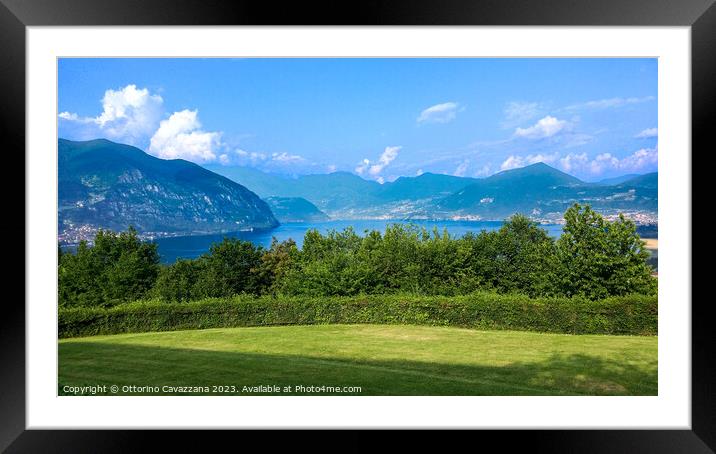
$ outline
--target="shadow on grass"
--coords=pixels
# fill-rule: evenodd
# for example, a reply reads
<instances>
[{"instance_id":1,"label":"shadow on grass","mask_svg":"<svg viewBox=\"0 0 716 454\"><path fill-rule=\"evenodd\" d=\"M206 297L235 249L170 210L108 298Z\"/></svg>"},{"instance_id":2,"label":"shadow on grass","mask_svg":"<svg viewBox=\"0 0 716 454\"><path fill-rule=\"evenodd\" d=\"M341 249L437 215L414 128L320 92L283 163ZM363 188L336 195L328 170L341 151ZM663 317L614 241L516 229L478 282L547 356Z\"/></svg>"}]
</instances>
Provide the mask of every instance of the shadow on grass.
<instances>
[{"instance_id":1,"label":"shadow on grass","mask_svg":"<svg viewBox=\"0 0 716 454\"><path fill-rule=\"evenodd\" d=\"M582 354L554 355L543 361L531 363L519 362L501 366L491 366L435 363L406 360L351 360L326 356L306 356L214 351L89 342L60 343L59 350L59 395L77 395L65 386L116 385L121 389L116 394L170 395L185 394L181 391L161 389L165 386L206 386L210 388L194 394L211 395L233 395L268 394L263 390L253 390L249 387L268 385L280 386L282 391L277 395L603 395L657 395L657 359L637 365ZM313 392L296 390L296 385L341 387L348 386L361 387L360 392L324 391ZM122 390L124 386L156 386L160 389L130 390ZM291 386L291 392L283 392L285 386Z\"/></svg>"}]
</instances>

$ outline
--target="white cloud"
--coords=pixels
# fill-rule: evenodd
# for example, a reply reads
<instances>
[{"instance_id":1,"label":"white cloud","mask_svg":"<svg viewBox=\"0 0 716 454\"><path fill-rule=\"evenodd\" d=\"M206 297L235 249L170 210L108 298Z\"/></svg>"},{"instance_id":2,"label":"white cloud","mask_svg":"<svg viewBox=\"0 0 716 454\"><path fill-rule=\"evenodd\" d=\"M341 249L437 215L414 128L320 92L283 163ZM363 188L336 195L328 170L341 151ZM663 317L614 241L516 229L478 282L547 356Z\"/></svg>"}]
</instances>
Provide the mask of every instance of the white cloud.
<instances>
[{"instance_id":1,"label":"white cloud","mask_svg":"<svg viewBox=\"0 0 716 454\"><path fill-rule=\"evenodd\" d=\"M117 90L106 90L102 99L102 112L95 117L81 117L76 113L64 111L58 114L61 124L77 140L84 140L98 137L104 137L124 143L146 148L148 153L163 159L183 159L202 164L212 162L217 162L223 165L250 165L267 168L283 168L306 163L302 156L285 152L266 153L239 149L231 149L221 141L222 133L203 130L197 111L188 109L172 113L169 117L162 120L163 112L163 100L161 96L150 93L147 88L138 88L133 83Z\"/></svg>"},{"instance_id":2,"label":"white cloud","mask_svg":"<svg viewBox=\"0 0 716 454\"><path fill-rule=\"evenodd\" d=\"M222 165L231 166L235 165L248 166L270 170L280 169L284 170L288 167L294 167L297 165L314 165L306 162L306 159L302 156L285 152L276 152L268 154L263 152L249 151L237 148L231 151L226 151L218 156L218 160ZM335 164L327 167L329 171L335 171Z\"/></svg>"},{"instance_id":3,"label":"white cloud","mask_svg":"<svg viewBox=\"0 0 716 454\"><path fill-rule=\"evenodd\" d=\"M466 173L468 168L469 162L470 161L466 160L460 163L459 163L457 167L453 173L454 176L463 177Z\"/></svg>"},{"instance_id":4,"label":"white cloud","mask_svg":"<svg viewBox=\"0 0 716 454\"><path fill-rule=\"evenodd\" d=\"M588 101L583 103L574 104L566 107L565 110L595 109L603 109L620 107L625 105L642 103L654 100L655 96L648 96L644 97L630 97L626 98L620 97Z\"/></svg>"},{"instance_id":5,"label":"white cloud","mask_svg":"<svg viewBox=\"0 0 716 454\"><path fill-rule=\"evenodd\" d=\"M103 126L110 122L120 119L135 117L138 113L143 113L143 109L151 105L161 105L163 101L160 95L150 95L147 88L137 89L136 85L132 84L116 91L110 89L106 91L102 100L103 110L102 114L96 119L97 123Z\"/></svg>"},{"instance_id":6,"label":"white cloud","mask_svg":"<svg viewBox=\"0 0 716 454\"><path fill-rule=\"evenodd\" d=\"M527 128L517 128L515 131L515 136L530 139L539 139L551 137L563 130L567 125L567 121L558 119L548 115L541 119L536 123L534 125Z\"/></svg>"},{"instance_id":7,"label":"white cloud","mask_svg":"<svg viewBox=\"0 0 716 454\"><path fill-rule=\"evenodd\" d=\"M374 176L380 174L384 168L390 164L398 155L399 150L403 147L397 146L389 147L391 146L385 148L384 152L381 155L377 163L370 166L369 173Z\"/></svg>"},{"instance_id":8,"label":"white cloud","mask_svg":"<svg viewBox=\"0 0 716 454\"><path fill-rule=\"evenodd\" d=\"M606 170L610 168L619 168L619 159L609 153L603 153L596 156L596 158L591 161L589 165L589 169L592 174L601 174Z\"/></svg>"},{"instance_id":9,"label":"white cloud","mask_svg":"<svg viewBox=\"0 0 716 454\"><path fill-rule=\"evenodd\" d=\"M506 104L504 111L505 118L502 124L503 128L510 128L532 119L539 115L539 104L535 102L524 102L514 101Z\"/></svg>"},{"instance_id":10,"label":"white cloud","mask_svg":"<svg viewBox=\"0 0 716 454\"><path fill-rule=\"evenodd\" d=\"M575 174L586 173L597 175L609 172L619 174L635 172L654 171L658 163L658 148L643 148L620 159L611 153L601 153L590 159L587 153L571 153L562 156L557 152L549 154L538 153L525 156L519 155L510 155L501 163L500 170L508 170L522 167L539 162L555 165L565 172ZM482 172L475 173L475 176L486 175L489 171L488 167Z\"/></svg>"},{"instance_id":11,"label":"white cloud","mask_svg":"<svg viewBox=\"0 0 716 454\"><path fill-rule=\"evenodd\" d=\"M485 177L489 175L491 171L491 167L488 163L476 171L474 174L475 177Z\"/></svg>"},{"instance_id":12,"label":"white cloud","mask_svg":"<svg viewBox=\"0 0 716 454\"><path fill-rule=\"evenodd\" d=\"M538 163L538 162L551 163L557 159L559 155L556 152L552 154L531 154L526 156L510 155L501 165L500 170L508 170L523 167L527 165Z\"/></svg>"},{"instance_id":13,"label":"white cloud","mask_svg":"<svg viewBox=\"0 0 716 454\"><path fill-rule=\"evenodd\" d=\"M571 148L581 146L591 142L595 138L588 134L578 133L576 134L569 134L564 137L564 148Z\"/></svg>"},{"instance_id":14,"label":"white cloud","mask_svg":"<svg viewBox=\"0 0 716 454\"><path fill-rule=\"evenodd\" d=\"M501 165L500 169L504 171L504 170L508 170L525 166L523 157L518 156L510 155Z\"/></svg>"},{"instance_id":15,"label":"white cloud","mask_svg":"<svg viewBox=\"0 0 716 454\"><path fill-rule=\"evenodd\" d=\"M602 153L590 160L586 153L576 154L570 154L560 159L559 162L561 169L567 172L588 172L594 175L598 175L609 172L627 173L654 170L658 163L658 152L657 148L643 148L621 159L610 153Z\"/></svg>"},{"instance_id":16,"label":"white cloud","mask_svg":"<svg viewBox=\"0 0 716 454\"><path fill-rule=\"evenodd\" d=\"M637 134L636 133L635 138L646 138L657 137L658 135L658 129L656 128L649 128L643 130Z\"/></svg>"},{"instance_id":17,"label":"white cloud","mask_svg":"<svg viewBox=\"0 0 716 454\"><path fill-rule=\"evenodd\" d=\"M71 113L64 111L66 112L62 112L57 116L60 118L65 120L76 121L80 121L80 117L75 113Z\"/></svg>"},{"instance_id":18,"label":"white cloud","mask_svg":"<svg viewBox=\"0 0 716 454\"><path fill-rule=\"evenodd\" d=\"M643 148L626 157L621 160L619 165L622 170L639 171L658 164L658 149L656 148Z\"/></svg>"},{"instance_id":19,"label":"white cloud","mask_svg":"<svg viewBox=\"0 0 716 454\"><path fill-rule=\"evenodd\" d=\"M250 152L248 155L250 160L253 162L264 161L267 159L267 155L265 153L257 152Z\"/></svg>"},{"instance_id":20,"label":"white cloud","mask_svg":"<svg viewBox=\"0 0 716 454\"><path fill-rule=\"evenodd\" d=\"M355 169L355 172L360 175L367 173L376 178L376 180L380 179L379 175L398 155L399 151L403 147L399 146L387 146L384 150L377 162L373 162L366 158L361 161Z\"/></svg>"},{"instance_id":21,"label":"white cloud","mask_svg":"<svg viewBox=\"0 0 716 454\"><path fill-rule=\"evenodd\" d=\"M586 153L574 154L571 153L566 156L562 157L559 161L560 168L566 172L572 172L580 170L584 168L588 163L589 159Z\"/></svg>"},{"instance_id":22,"label":"white cloud","mask_svg":"<svg viewBox=\"0 0 716 454\"><path fill-rule=\"evenodd\" d=\"M295 155L286 153L285 151L281 153L273 153L271 156L271 160L277 162L287 164L291 163L295 163L304 161L304 158L299 155Z\"/></svg>"},{"instance_id":23,"label":"white cloud","mask_svg":"<svg viewBox=\"0 0 716 454\"><path fill-rule=\"evenodd\" d=\"M103 111L96 117L80 117L77 113L63 112L58 115L61 120L86 125L82 136L100 136L135 145L149 137L156 129L162 114L163 100L159 95L150 93L147 88L138 89L133 83L117 90L109 89L105 91L102 101Z\"/></svg>"},{"instance_id":24,"label":"white cloud","mask_svg":"<svg viewBox=\"0 0 716 454\"><path fill-rule=\"evenodd\" d=\"M337 166L335 164L331 164L327 166L326 169L328 173L332 173L336 171L337 170Z\"/></svg>"},{"instance_id":25,"label":"white cloud","mask_svg":"<svg viewBox=\"0 0 716 454\"><path fill-rule=\"evenodd\" d=\"M255 166L266 161L268 157L265 153L255 152L251 152L239 148L229 151L227 151L218 157L220 161L223 165L253 165Z\"/></svg>"},{"instance_id":26,"label":"white cloud","mask_svg":"<svg viewBox=\"0 0 716 454\"><path fill-rule=\"evenodd\" d=\"M418 169L415 174L416 176L420 176L424 173L423 169Z\"/></svg>"},{"instance_id":27,"label":"white cloud","mask_svg":"<svg viewBox=\"0 0 716 454\"><path fill-rule=\"evenodd\" d=\"M454 102L448 102L440 104L434 105L423 110L417 120L418 123L428 122L429 123L447 123L455 119L459 108L459 104Z\"/></svg>"},{"instance_id":28,"label":"white cloud","mask_svg":"<svg viewBox=\"0 0 716 454\"><path fill-rule=\"evenodd\" d=\"M363 159L359 165L355 168L355 172L359 174L359 175L363 175L368 168L370 164L370 160L366 159Z\"/></svg>"},{"instance_id":29,"label":"white cloud","mask_svg":"<svg viewBox=\"0 0 716 454\"><path fill-rule=\"evenodd\" d=\"M193 162L202 163L210 162L217 159L217 150L220 145L220 132L206 132L201 130L201 124L198 119L197 110L192 111L187 109L182 111L173 113L168 119L161 121L159 127L150 140L149 153L164 159L185 159Z\"/></svg>"},{"instance_id":30,"label":"white cloud","mask_svg":"<svg viewBox=\"0 0 716 454\"><path fill-rule=\"evenodd\" d=\"M377 175L381 173L383 169L387 166L396 158L401 147L386 147L384 151L381 155L377 163L370 166L369 173L372 175Z\"/></svg>"}]
</instances>

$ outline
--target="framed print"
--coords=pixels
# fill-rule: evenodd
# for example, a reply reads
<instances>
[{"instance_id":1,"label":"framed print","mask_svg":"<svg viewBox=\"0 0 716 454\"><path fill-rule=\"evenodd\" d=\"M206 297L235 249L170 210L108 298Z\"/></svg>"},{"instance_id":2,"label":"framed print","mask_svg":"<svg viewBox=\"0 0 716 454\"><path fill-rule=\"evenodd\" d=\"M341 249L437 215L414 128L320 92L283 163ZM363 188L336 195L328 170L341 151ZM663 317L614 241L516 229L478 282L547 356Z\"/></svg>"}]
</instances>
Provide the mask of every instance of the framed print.
<instances>
[{"instance_id":1,"label":"framed print","mask_svg":"<svg viewBox=\"0 0 716 454\"><path fill-rule=\"evenodd\" d=\"M502 429L516 430L526 447L565 451L711 452L715 444L713 337L705 302L692 296L692 247L702 191L692 189L693 150L705 146L713 104L715 10L711 2L609 2L598 7L560 0L539 5L514 0L496 5L471 2L374 2L345 17L325 5L291 6L282 11L253 4L146 1L138 10L128 3L71 1L64 5L2 0L4 149L25 151L25 306L8 305L3 321L2 447L9 451L89 449L99 443L126 451L143 429L477 429L498 441Z\"/></svg>"}]
</instances>

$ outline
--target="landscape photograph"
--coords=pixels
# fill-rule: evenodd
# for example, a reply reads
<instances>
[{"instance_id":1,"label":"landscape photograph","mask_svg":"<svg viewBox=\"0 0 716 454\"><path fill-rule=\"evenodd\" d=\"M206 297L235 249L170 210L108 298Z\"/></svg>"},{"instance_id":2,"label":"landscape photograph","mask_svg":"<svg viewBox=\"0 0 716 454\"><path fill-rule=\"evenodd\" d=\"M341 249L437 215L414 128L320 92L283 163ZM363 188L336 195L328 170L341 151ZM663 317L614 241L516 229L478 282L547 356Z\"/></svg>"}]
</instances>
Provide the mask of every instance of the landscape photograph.
<instances>
[{"instance_id":1,"label":"landscape photograph","mask_svg":"<svg viewBox=\"0 0 716 454\"><path fill-rule=\"evenodd\" d=\"M658 63L656 58L58 58L57 148L47 154L57 165L57 239L58 395L245 396L658 396Z\"/></svg>"}]
</instances>

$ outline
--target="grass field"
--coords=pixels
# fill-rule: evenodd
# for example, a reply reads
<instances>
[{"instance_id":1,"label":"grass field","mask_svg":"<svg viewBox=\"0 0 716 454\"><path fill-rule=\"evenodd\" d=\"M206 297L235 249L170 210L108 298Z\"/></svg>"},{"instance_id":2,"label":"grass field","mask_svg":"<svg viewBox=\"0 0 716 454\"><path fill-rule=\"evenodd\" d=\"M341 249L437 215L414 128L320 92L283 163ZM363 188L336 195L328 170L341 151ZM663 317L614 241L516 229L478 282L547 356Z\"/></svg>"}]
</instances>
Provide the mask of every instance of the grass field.
<instances>
[{"instance_id":1,"label":"grass field","mask_svg":"<svg viewBox=\"0 0 716 454\"><path fill-rule=\"evenodd\" d=\"M158 332L68 339L59 341L59 394L76 394L68 386L106 385L108 394L111 385L118 385L120 394L184 394L191 389L161 388L165 386L207 386L209 390L199 390L198 394L265 394L265 390L245 388L265 385L292 386L292 391L275 393L289 395L338 395L344 391L323 392L297 391L294 386L361 387L345 394L376 395L657 395L657 337L549 334L511 331L481 331L444 327L366 325L313 325ZM159 386L159 391L148 388L122 391L122 386Z\"/></svg>"}]
</instances>

